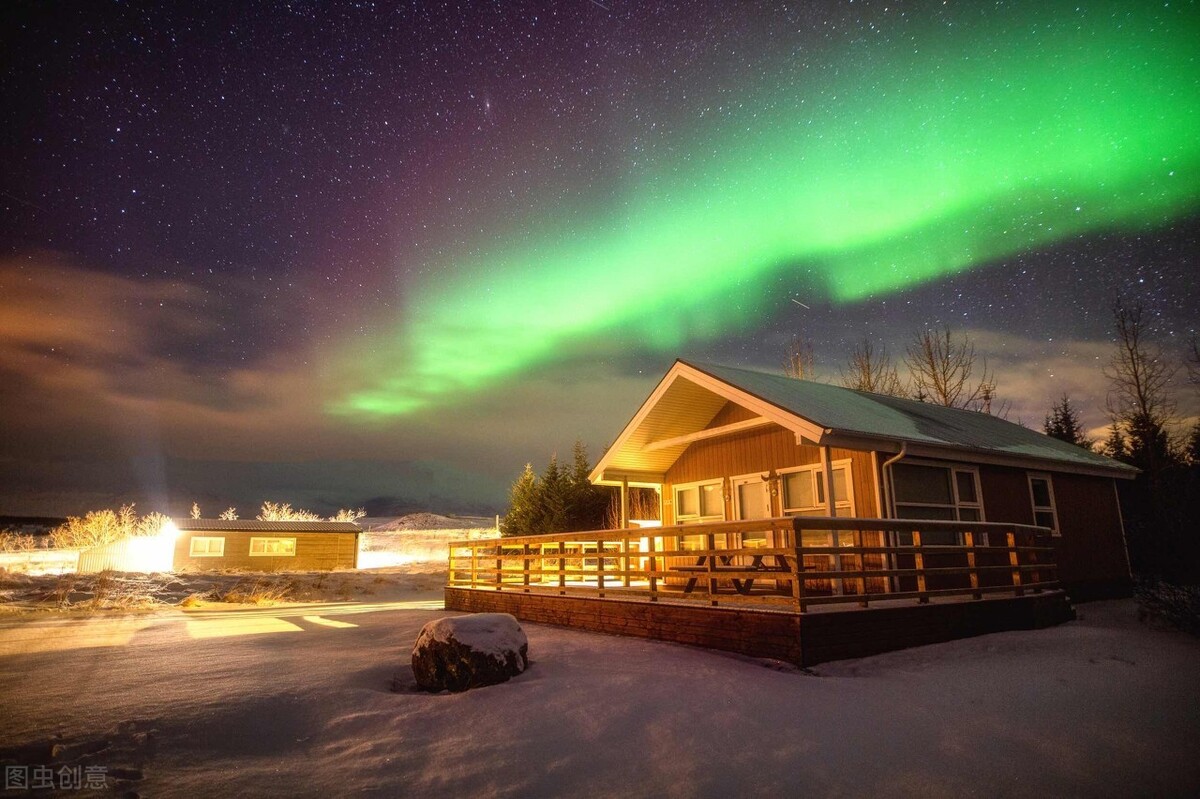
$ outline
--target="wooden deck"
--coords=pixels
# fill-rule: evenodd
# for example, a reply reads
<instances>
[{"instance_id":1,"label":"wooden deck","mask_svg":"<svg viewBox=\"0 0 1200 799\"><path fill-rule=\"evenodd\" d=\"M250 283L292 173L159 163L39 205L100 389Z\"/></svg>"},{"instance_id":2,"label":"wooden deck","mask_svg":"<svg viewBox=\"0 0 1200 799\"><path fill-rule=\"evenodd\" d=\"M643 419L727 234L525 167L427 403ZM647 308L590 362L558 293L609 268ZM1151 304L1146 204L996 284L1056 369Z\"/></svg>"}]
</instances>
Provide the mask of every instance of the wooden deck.
<instances>
[{"instance_id":1,"label":"wooden deck","mask_svg":"<svg viewBox=\"0 0 1200 799\"><path fill-rule=\"evenodd\" d=\"M764 520L464 541L451 544L445 607L456 610L508 612L524 620L674 641L758 656L780 658L803 665L996 631L1047 626L1074 617L1059 583L1047 529L1025 525L806 517L787 517Z\"/></svg>"}]
</instances>

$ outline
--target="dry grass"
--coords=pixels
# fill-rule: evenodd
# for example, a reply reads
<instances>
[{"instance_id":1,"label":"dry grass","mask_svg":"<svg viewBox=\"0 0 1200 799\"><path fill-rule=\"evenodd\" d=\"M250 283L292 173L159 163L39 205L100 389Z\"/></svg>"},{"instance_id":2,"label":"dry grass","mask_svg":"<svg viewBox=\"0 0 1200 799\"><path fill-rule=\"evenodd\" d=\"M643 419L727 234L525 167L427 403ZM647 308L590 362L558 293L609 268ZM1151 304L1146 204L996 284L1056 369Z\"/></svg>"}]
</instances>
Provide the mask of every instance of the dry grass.
<instances>
[{"instance_id":1,"label":"dry grass","mask_svg":"<svg viewBox=\"0 0 1200 799\"><path fill-rule=\"evenodd\" d=\"M292 597L296 585L289 579L279 579L259 578L252 581L240 581L225 591L216 595L216 601L237 604L272 605L289 601Z\"/></svg>"},{"instance_id":2,"label":"dry grass","mask_svg":"<svg viewBox=\"0 0 1200 799\"><path fill-rule=\"evenodd\" d=\"M14 532L6 531L0 533L0 552L23 552L38 549L38 543L34 536Z\"/></svg>"}]
</instances>

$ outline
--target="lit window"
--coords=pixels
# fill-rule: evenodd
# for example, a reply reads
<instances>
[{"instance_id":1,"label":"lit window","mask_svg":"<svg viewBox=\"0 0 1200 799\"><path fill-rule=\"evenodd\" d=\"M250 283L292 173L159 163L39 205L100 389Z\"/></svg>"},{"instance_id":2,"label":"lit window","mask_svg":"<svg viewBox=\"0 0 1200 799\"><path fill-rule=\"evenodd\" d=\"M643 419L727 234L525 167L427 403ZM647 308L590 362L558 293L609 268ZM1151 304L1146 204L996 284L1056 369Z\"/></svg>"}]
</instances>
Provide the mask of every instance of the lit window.
<instances>
[{"instance_id":1,"label":"lit window","mask_svg":"<svg viewBox=\"0 0 1200 799\"><path fill-rule=\"evenodd\" d=\"M674 490L676 523L681 524L702 521L725 520L725 512L722 480L676 486Z\"/></svg>"},{"instance_id":2,"label":"lit window","mask_svg":"<svg viewBox=\"0 0 1200 799\"><path fill-rule=\"evenodd\" d=\"M295 556L296 538L252 537L250 543L250 556L275 556L286 557Z\"/></svg>"},{"instance_id":3,"label":"lit window","mask_svg":"<svg viewBox=\"0 0 1200 799\"><path fill-rule=\"evenodd\" d=\"M218 557L223 556L225 539L222 537L192 537L190 541L189 553L191 557Z\"/></svg>"},{"instance_id":4,"label":"lit window","mask_svg":"<svg viewBox=\"0 0 1200 799\"><path fill-rule=\"evenodd\" d=\"M1029 481L1034 519L1034 523L1039 526L1050 528L1053 535L1061 535L1058 527L1056 510L1051 478L1046 474L1029 474Z\"/></svg>"},{"instance_id":5,"label":"lit window","mask_svg":"<svg viewBox=\"0 0 1200 799\"><path fill-rule=\"evenodd\" d=\"M794 470L780 471L783 489L783 514L791 516L825 516L829 513L826 506L824 468L820 465L810 465ZM854 515L853 496L849 481L851 464L848 459L832 463L834 516L846 517Z\"/></svg>"}]
</instances>

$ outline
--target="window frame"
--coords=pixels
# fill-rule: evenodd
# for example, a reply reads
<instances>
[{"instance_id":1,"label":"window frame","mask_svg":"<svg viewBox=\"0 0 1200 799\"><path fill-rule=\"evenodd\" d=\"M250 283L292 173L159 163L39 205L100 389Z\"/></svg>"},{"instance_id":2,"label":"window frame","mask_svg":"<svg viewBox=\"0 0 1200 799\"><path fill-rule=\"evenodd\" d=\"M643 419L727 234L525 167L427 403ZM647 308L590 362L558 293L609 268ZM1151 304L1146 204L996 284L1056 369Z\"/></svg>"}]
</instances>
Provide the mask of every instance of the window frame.
<instances>
[{"instance_id":1,"label":"window frame","mask_svg":"<svg viewBox=\"0 0 1200 799\"><path fill-rule=\"evenodd\" d=\"M724 494L725 488L724 478L716 478L672 485L672 494L674 523L679 525L692 524L720 521L726 521L727 510ZM720 516L703 514L703 508L701 488L709 485L716 486L721 498L721 512ZM680 515L679 510L679 495L682 491L696 491L696 514Z\"/></svg>"},{"instance_id":2,"label":"window frame","mask_svg":"<svg viewBox=\"0 0 1200 799\"><path fill-rule=\"evenodd\" d=\"M1027 472L1027 483L1029 487L1031 507L1033 514L1033 522L1035 526L1046 526L1038 524L1038 513L1050 513L1053 521L1053 525L1049 525L1053 537L1061 537L1061 531L1057 509L1057 504L1053 486L1052 474L1044 472ZM1048 506L1040 506L1036 502L1033 486L1034 480L1043 480L1046 485L1050 503Z\"/></svg>"},{"instance_id":3,"label":"window frame","mask_svg":"<svg viewBox=\"0 0 1200 799\"><path fill-rule=\"evenodd\" d=\"M195 558L208 557L224 557L225 540L225 536L192 536L189 540L189 557ZM209 551L206 547L215 541L219 543L219 551L215 552ZM196 546L197 542L204 542L206 546L205 552L198 552Z\"/></svg>"},{"instance_id":4,"label":"window frame","mask_svg":"<svg viewBox=\"0 0 1200 799\"><path fill-rule=\"evenodd\" d=\"M296 553L297 537L273 536L254 536L250 538L249 547L249 557L295 557ZM264 551L258 552L254 551L256 542L273 542L278 541L290 542L290 551L284 552L274 552L266 551L267 545L264 543L263 547Z\"/></svg>"},{"instance_id":5,"label":"window frame","mask_svg":"<svg viewBox=\"0 0 1200 799\"><path fill-rule=\"evenodd\" d=\"M826 516L828 505L822 500L821 505L808 508L788 507L787 475L807 471L812 473L814 497L821 497L825 492L824 463L819 462L777 470L780 483L780 505L782 516L796 516L815 515L802 512L808 510L822 510L821 516ZM856 502L854 493L852 459L839 459L830 462L833 472L844 467L846 474L846 487L847 499L834 499L834 516L839 517L838 509L844 508L848 510L847 517L854 517L856 513Z\"/></svg>"},{"instance_id":6,"label":"window frame","mask_svg":"<svg viewBox=\"0 0 1200 799\"><path fill-rule=\"evenodd\" d=\"M764 491L768 515L761 518L774 518L774 509L770 491L771 485L769 477L765 478L762 473L753 473L730 477L730 489L732 509L732 520L741 521L754 521L741 518L741 499L738 489L740 485L753 485L758 483Z\"/></svg>"},{"instance_id":7,"label":"window frame","mask_svg":"<svg viewBox=\"0 0 1200 799\"><path fill-rule=\"evenodd\" d=\"M889 479L892 497L893 509L897 518L904 519L920 518L899 515L900 506L915 508L949 508L953 510L954 518L949 521L971 522L986 522L986 513L983 500L982 486L978 466L961 464L952 462L915 459L908 459L893 466ZM895 477L895 469L907 465L945 469L949 472L952 504L903 501L898 495ZM972 502L963 500L960 495L957 477L961 473L970 474L974 485L976 500ZM979 519L972 520L961 518L961 509L976 510Z\"/></svg>"}]
</instances>

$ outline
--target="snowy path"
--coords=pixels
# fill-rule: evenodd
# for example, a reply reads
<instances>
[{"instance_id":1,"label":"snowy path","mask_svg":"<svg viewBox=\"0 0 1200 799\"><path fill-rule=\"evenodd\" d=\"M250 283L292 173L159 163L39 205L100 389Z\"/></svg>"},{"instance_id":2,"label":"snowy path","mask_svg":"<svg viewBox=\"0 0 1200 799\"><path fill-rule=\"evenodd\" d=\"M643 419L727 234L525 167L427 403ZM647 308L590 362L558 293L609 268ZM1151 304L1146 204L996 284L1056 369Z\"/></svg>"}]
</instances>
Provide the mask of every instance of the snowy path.
<instances>
[{"instance_id":1,"label":"snowy path","mask_svg":"<svg viewBox=\"0 0 1200 799\"><path fill-rule=\"evenodd\" d=\"M505 685L454 696L389 691L393 677L409 682L408 653L422 623L443 614L434 595L399 603L373 602L243 610L172 611L117 618L72 619L39 614L0 621L0 744L9 759L33 756L16 748L62 733L66 742L108 747L89 762L125 767L143 763L144 779L135 787L145 795L392 796L725 796L773 795L984 796L1190 796L1200 790L1200 641L1138 624L1129 601L1082 606L1082 621L1049 630L997 635L818 667L816 676L765 667L759 662L667 644L526 625L533 664L526 674Z\"/></svg>"}]
</instances>

